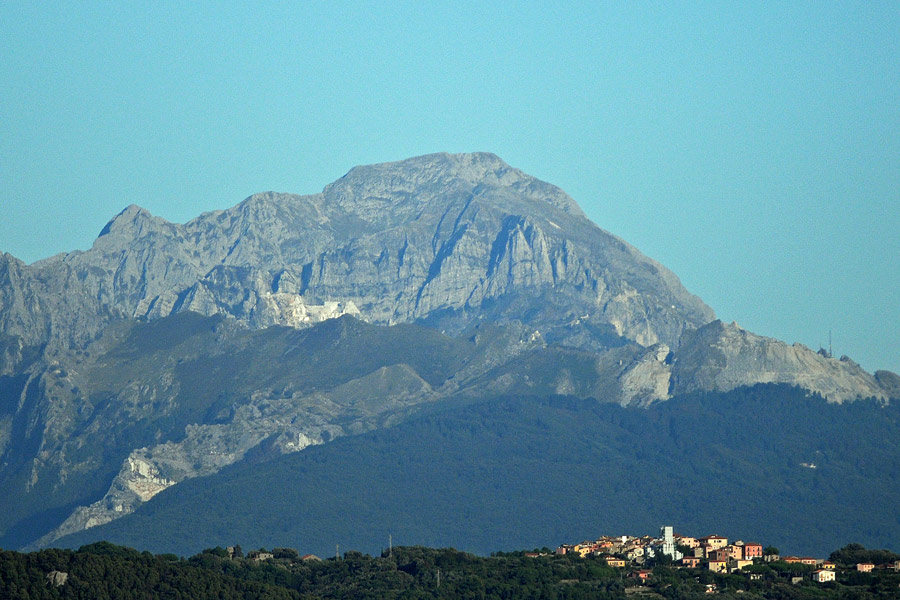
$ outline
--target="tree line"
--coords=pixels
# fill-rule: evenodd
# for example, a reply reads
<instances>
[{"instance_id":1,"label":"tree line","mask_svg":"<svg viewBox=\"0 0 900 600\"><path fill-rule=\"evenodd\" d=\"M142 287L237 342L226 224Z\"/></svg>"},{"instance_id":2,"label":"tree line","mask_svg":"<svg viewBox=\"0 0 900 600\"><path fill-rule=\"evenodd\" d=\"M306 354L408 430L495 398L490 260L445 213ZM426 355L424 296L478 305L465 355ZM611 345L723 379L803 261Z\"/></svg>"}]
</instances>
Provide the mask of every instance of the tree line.
<instances>
[{"instance_id":1,"label":"tree line","mask_svg":"<svg viewBox=\"0 0 900 600\"><path fill-rule=\"evenodd\" d=\"M76 550L49 549L31 553L0 551L0 598L12 600L51 599L133 600L230 599L268 600L357 599L428 599L435 598L568 600L573 599L619 599L629 597L631 591L672 599L701 598L713 587L721 597L778 599L787 598L897 598L900 573L887 570L870 573L841 572L838 582L816 585L808 576L809 566L779 562L755 565L749 569L761 577L751 578L748 573L718 574L702 569L679 569L665 564L648 564L649 575L644 581L634 576L629 569L611 569L602 559L569 554L561 556L542 550L498 553L485 557L450 549L400 546L375 557L354 551L326 559L303 557L289 547L243 553L239 549L210 548L188 558L167 554L156 555L99 541ZM832 553L831 559L848 566L860 559L900 559L887 550L868 550L858 544L851 544ZM808 574L800 584L791 583L791 578ZM53 573L65 573L64 581L53 577Z\"/></svg>"}]
</instances>

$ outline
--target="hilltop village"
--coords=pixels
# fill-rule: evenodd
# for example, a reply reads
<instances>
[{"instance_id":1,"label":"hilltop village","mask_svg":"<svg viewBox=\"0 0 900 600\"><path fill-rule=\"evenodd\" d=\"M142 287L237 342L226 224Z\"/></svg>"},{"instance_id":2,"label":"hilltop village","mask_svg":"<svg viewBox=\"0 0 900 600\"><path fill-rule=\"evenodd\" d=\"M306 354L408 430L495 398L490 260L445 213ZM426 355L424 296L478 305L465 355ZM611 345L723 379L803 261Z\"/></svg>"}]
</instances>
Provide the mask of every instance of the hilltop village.
<instances>
[{"instance_id":1,"label":"hilltop village","mask_svg":"<svg viewBox=\"0 0 900 600\"><path fill-rule=\"evenodd\" d=\"M603 536L596 540L572 544L562 544L556 550L557 555L577 554L582 557L591 556L605 561L608 566L623 569L631 568L630 576L638 579L647 580L653 572L642 567L664 564L670 566L694 569L701 568L717 573L736 573L746 575L749 580L760 580L764 575L751 567L761 564L781 562L790 565L797 564L813 567L811 571L804 569L791 576L792 584L811 579L816 583L835 582L838 566L833 562L824 558L789 556L781 556L776 548L758 543L739 540L729 542L728 538L717 535L710 535L698 538L674 533L673 526L662 526L658 537L646 536ZM860 562L845 568L859 572L868 573L874 570L887 570L900 571L900 559L889 563L879 564Z\"/></svg>"},{"instance_id":2,"label":"hilltop village","mask_svg":"<svg viewBox=\"0 0 900 600\"><path fill-rule=\"evenodd\" d=\"M693 553L727 550L736 556L735 546L751 554L759 552L759 544L740 544L715 535L693 540L699 544L691 548L691 539L664 527L659 537L604 537L599 540L531 551L498 552L482 557L448 548L436 549L419 546L392 546L374 557L352 550L324 559L289 548L258 549L244 553L239 546L209 548L188 559L170 554L156 555L102 541L73 550L49 549L27 554L0 550L0 598L89 598L93 600L146 600L150 598L215 598L219 600L312 600L316 598L340 600L438 599L505 600L579 600L645 598L692 600L715 593L716 597L767 600L842 600L848 598L875 600L900 598L900 556L888 550L867 549L859 544L849 544L831 553L828 560L794 557L775 557L771 548L762 548L763 555L748 559L728 558L723 572Z\"/></svg>"}]
</instances>

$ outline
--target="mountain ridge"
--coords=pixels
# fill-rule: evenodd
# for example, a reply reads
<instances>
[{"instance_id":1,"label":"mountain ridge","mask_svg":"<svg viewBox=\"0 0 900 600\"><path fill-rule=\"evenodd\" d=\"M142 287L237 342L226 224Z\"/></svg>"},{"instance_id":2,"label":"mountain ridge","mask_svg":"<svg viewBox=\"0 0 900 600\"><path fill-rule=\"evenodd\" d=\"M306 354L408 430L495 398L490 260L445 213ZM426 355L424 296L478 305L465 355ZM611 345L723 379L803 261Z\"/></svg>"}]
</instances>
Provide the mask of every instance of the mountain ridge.
<instances>
[{"instance_id":1,"label":"mountain ridge","mask_svg":"<svg viewBox=\"0 0 900 600\"><path fill-rule=\"evenodd\" d=\"M249 454L265 458L400 422L430 403L511 394L560 395L643 408L687 392L723 392L758 383L795 384L837 403L871 396L885 402L900 391L900 377L882 370L872 376L850 360L837 360L723 323L665 267L587 219L575 201L558 188L514 169L491 153L426 155L396 162L357 167L316 195L256 193L231 208L204 213L184 224L171 223L131 204L106 223L90 250L61 254L27 265L7 253L0 256L0 484L11 491L0 524L0 539L33 544L126 514L162 490L199 475L208 475ZM349 379L323 364L334 380L327 386L312 377L287 386L286 363L299 374L321 354L354 375ZM276 349L295 330L307 355L302 362ZM141 340L131 354L118 352L125 334ZM435 364L428 367L396 340L405 340ZM325 334L343 355L309 343ZM358 358L372 351L385 352L383 364ZM427 373L448 367L447 379L436 380ZM189 332L189 346L175 341ZM243 372L249 381L228 379Z\"/></svg>"},{"instance_id":2,"label":"mountain ridge","mask_svg":"<svg viewBox=\"0 0 900 600\"><path fill-rule=\"evenodd\" d=\"M127 318L164 316L174 310L193 310L206 314L222 312L252 322L256 299L240 307L240 291L228 290L208 277L238 268L256 269L255 293L280 292L309 296L313 302L353 301L369 321L384 323L425 319L433 313L456 314L455 329L462 330L471 321L463 314L522 288L574 287L556 291L581 304L592 319L615 329L614 333L647 345L663 340L672 346L686 327L695 327L712 319L712 311L682 287L676 276L620 239L590 223L562 190L526 176L491 155L431 155L355 169L317 195L256 194L230 209L206 213L182 225L172 224L132 204L107 224L91 249L41 261L26 270L37 271L44 282L79 279L96 301L90 306L43 310L59 321L48 328L51 339L84 341L102 327L102 320L70 322L62 315L109 312ZM491 180L474 183L470 162L494 167ZM359 177L373 169L383 175L375 182L359 182ZM43 298L65 297L64 289L40 289ZM5 332L35 334L6 321ZM489 171L483 165L475 174Z\"/></svg>"}]
</instances>

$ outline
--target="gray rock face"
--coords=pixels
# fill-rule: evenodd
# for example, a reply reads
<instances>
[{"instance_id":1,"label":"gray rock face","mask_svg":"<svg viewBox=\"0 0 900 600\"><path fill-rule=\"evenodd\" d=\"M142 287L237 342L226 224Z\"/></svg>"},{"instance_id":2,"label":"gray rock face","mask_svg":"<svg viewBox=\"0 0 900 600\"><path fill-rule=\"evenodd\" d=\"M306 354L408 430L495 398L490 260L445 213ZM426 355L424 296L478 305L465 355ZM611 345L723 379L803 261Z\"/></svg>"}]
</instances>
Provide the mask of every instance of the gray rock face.
<instances>
[{"instance_id":1,"label":"gray rock face","mask_svg":"<svg viewBox=\"0 0 900 600\"><path fill-rule=\"evenodd\" d=\"M346 311L378 324L441 319L441 328L457 332L479 319L519 320L579 346L587 340L566 337L563 326L577 318L613 335L645 345L663 342L676 347L682 334L713 319L712 311L682 287L674 275L618 238L594 226L563 191L513 169L491 154L454 155L438 154L392 163L356 168L315 196L256 194L232 209L205 214L184 225L171 224L131 205L106 226L90 251L61 255L27 267L7 256L0 272L2 330L31 342L47 340L62 347L91 340L112 318L156 318L183 311L227 315L256 328L274 323L297 324L295 311L276 310L276 305L319 306L339 302L337 309L306 310L305 323ZM536 297L551 295L555 310L540 310Z\"/></svg>"},{"instance_id":2,"label":"gray rock face","mask_svg":"<svg viewBox=\"0 0 900 600\"><path fill-rule=\"evenodd\" d=\"M878 370L874 375L877 382L890 398L900 398L900 376L889 371L883 370Z\"/></svg>"},{"instance_id":3,"label":"gray rock face","mask_svg":"<svg viewBox=\"0 0 900 600\"><path fill-rule=\"evenodd\" d=\"M702 390L727 391L739 386L760 383L783 383L798 386L820 394L833 403L871 397L887 400L890 392L874 377L854 362L844 357L839 360L826 357L800 344L789 345L777 340L756 335L741 328L735 323L729 324L715 321L690 334L676 355L672 370L674 393Z\"/></svg>"},{"instance_id":4,"label":"gray rock face","mask_svg":"<svg viewBox=\"0 0 900 600\"><path fill-rule=\"evenodd\" d=\"M28 266L8 254L0 254L0 488L13 491L0 500L0 543L45 541L124 515L160 491L187 478L209 474L249 455L283 453L396 422L423 403L500 394L566 394L641 407L694 390L722 390L765 382L796 384L836 402L863 397L887 398L900 396L900 377L884 371L871 376L850 360L835 360L715 321L713 311L683 288L675 274L589 221L566 193L509 166L492 154L429 155L394 163L357 167L316 195L256 194L230 209L206 213L185 224L173 224L131 205L105 225L90 251L61 254ZM9 538L29 519L38 521L33 537ZM80 503L48 527L42 516ZM294 342L276 325L303 330Z\"/></svg>"}]
</instances>

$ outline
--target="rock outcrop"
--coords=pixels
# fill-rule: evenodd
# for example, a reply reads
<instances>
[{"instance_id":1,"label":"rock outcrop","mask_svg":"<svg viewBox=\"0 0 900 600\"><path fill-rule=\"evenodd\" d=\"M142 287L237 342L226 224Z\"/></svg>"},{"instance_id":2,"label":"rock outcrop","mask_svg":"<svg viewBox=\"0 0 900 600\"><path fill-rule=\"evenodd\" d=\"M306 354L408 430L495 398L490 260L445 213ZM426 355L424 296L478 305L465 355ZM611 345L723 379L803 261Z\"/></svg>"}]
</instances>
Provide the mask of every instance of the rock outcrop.
<instances>
[{"instance_id":1,"label":"rock outcrop","mask_svg":"<svg viewBox=\"0 0 900 600\"><path fill-rule=\"evenodd\" d=\"M743 385L753 385L759 383L783 383L798 386L819 394L834 403L870 397L887 401L891 391L849 358L834 359L815 352L800 344L789 345L781 341L756 335L741 328L735 323L727 324L720 321L715 321L689 334L676 354L673 366L673 391L677 393L701 390L727 391Z\"/></svg>"},{"instance_id":2,"label":"rock outcrop","mask_svg":"<svg viewBox=\"0 0 900 600\"><path fill-rule=\"evenodd\" d=\"M169 223L132 205L107 224L90 251L60 255L27 267L8 256L0 267L0 324L4 333L61 347L86 343L110 321L121 318L157 318L184 311L227 315L256 328L274 323L304 325L333 314L354 314L373 323L438 322L443 330L460 331L478 320L523 321L547 333L551 339L564 338L564 325L577 316L610 336L619 336L646 346L662 342L676 347L683 333L712 320L712 311L684 289L673 274L632 247L589 222L571 198L557 188L522 173L489 154L455 155L436 154L394 163L356 168L315 196L258 193L231 209L205 214L183 225ZM583 338L568 338L567 343L587 343Z\"/></svg>"}]
</instances>

